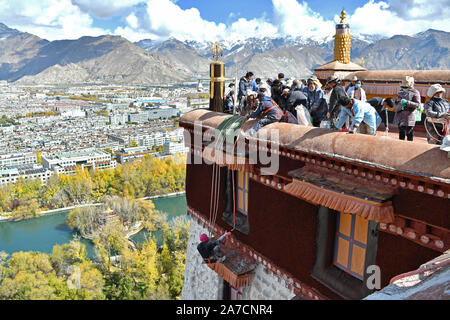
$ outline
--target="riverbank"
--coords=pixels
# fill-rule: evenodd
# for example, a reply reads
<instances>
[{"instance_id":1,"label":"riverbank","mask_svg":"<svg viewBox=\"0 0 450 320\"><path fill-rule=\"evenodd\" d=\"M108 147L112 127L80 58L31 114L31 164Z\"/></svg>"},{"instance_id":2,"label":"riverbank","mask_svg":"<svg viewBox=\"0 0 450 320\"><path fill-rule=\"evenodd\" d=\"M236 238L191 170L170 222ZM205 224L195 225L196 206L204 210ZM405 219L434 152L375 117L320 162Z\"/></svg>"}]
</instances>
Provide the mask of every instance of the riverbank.
<instances>
[{"instance_id":1,"label":"riverbank","mask_svg":"<svg viewBox=\"0 0 450 320\"><path fill-rule=\"evenodd\" d=\"M70 229L67 225L66 220L71 208L62 212L60 208L56 213L53 209L51 213L35 219L31 219L14 222L12 221L6 221L0 224L0 250L10 254L21 251L26 252L30 251L47 253L51 253L55 245L69 244L77 233ZM187 217L187 205L185 197L182 195L174 197L166 197L153 200L156 210L166 215L169 222L178 217ZM150 234L146 230L137 231L137 233L129 237L137 244L144 242L150 237L153 236L157 238L159 245L162 238L159 230ZM95 252L93 243L89 240L79 239L85 245L90 258L95 258Z\"/></svg>"},{"instance_id":2,"label":"riverbank","mask_svg":"<svg viewBox=\"0 0 450 320\"><path fill-rule=\"evenodd\" d=\"M40 211L40 216L36 217L32 217L25 219L24 220L34 219L49 215L60 213L65 211L72 210L76 208L79 208L93 206L98 206L102 204L103 203L94 203L92 204L85 204L55 209L50 210ZM185 194L185 191L181 191L183 192L179 192L166 194L154 196L149 197L139 198L139 200L149 200L166 198L183 195ZM0 223L3 222L11 222L11 216L12 212L7 212L5 213L0 213Z\"/></svg>"},{"instance_id":3,"label":"riverbank","mask_svg":"<svg viewBox=\"0 0 450 320\"><path fill-rule=\"evenodd\" d=\"M142 198L139 198L143 200L148 200L164 198L175 196L185 195L187 193L184 191L180 192L172 193L161 195L154 196Z\"/></svg>"}]
</instances>

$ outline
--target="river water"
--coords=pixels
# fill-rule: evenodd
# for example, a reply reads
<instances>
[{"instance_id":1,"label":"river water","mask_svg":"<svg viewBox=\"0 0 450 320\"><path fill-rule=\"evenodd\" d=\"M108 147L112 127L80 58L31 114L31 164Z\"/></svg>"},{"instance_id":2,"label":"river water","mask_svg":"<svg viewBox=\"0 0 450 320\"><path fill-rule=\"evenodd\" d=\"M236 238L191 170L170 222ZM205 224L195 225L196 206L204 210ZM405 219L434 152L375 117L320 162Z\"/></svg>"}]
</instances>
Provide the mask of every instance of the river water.
<instances>
[{"instance_id":1,"label":"river water","mask_svg":"<svg viewBox=\"0 0 450 320\"><path fill-rule=\"evenodd\" d=\"M37 251L47 253L51 253L54 245L60 245L70 242L76 234L70 230L65 221L69 211L63 211L54 214L48 215L38 218L15 222L0 222L0 250L10 254L21 251ZM164 198L153 199L156 209L161 212L166 213L169 221L178 216L187 216L187 207L185 195L181 195ZM147 237L148 233L144 230L133 236L132 239L138 243L142 241ZM88 240L83 239L81 240L87 247L88 256L92 258L94 255L93 244Z\"/></svg>"}]
</instances>

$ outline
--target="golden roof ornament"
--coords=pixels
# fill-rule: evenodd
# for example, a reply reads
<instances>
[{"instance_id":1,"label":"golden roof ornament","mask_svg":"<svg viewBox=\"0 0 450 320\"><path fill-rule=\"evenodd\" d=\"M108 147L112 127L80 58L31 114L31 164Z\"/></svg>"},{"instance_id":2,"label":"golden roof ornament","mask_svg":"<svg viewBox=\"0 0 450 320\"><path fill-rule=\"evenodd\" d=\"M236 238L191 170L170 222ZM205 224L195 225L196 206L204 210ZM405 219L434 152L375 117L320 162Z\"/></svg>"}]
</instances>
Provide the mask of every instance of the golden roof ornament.
<instances>
[{"instance_id":1,"label":"golden roof ornament","mask_svg":"<svg viewBox=\"0 0 450 320\"><path fill-rule=\"evenodd\" d=\"M214 45L212 46L211 51L213 56L216 61L217 62L218 62L220 57L222 57L223 53L222 55L223 50L220 46L218 42L216 41Z\"/></svg>"},{"instance_id":2,"label":"golden roof ornament","mask_svg":"<svg viewBox=\"0 0 450 320\"><path fill-rule=\"evenodd\" d=\"M341 18L340 16L341 21L340 19L340 24L344 24L345 22L346 16L346 12L344 9L341 13Z\"/></svg>"}]
</instances>

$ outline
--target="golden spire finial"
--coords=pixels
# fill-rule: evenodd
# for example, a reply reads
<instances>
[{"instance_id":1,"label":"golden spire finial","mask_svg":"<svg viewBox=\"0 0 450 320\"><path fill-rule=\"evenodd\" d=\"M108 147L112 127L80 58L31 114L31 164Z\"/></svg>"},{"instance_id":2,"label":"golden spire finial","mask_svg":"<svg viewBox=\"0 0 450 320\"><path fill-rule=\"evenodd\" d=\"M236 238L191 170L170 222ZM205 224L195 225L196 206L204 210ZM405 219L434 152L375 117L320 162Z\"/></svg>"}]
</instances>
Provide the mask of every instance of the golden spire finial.
<instances>
[{"instance_id":1,"label":"golden spire finial","mask_svg":"<svg viewBox=\"0 0 450 320\"><path fill-rule=\"evenodd\" d=\"M220 60L219 59L222 55L223 50L220 46L218 42L216 41L214 45L212 46L211 51L213 55L214 59L215 57L216 62Z\"/></svg>"},{"instance_id":2,"label":"golden spire finial","mask_svg":"<svg viewBox=\"0 0 450 320\"><path fill-rule=\"evenodd\" d=\"M341 19L340 23L343 24L345 23L346 15L346 11L344 10L343 9L341 13L341 17L340 17Z\"/></svg>"}]
</instances>

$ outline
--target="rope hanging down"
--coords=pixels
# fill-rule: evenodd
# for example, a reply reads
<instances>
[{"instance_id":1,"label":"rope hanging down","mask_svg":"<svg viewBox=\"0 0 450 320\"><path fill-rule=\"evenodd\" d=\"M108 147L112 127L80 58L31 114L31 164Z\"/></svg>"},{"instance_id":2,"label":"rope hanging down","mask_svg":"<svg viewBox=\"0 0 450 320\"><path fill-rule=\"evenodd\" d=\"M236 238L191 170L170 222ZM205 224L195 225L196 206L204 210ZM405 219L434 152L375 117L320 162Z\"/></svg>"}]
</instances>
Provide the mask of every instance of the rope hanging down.
<instances>
[{"instance_id":1,"label":"rope hanging down","mask_svg":"<svg viewBox=\"0 0 450 320\"><path fill-rule=\"evenodd\" d=\"M236 228L236 205L235 192L236 194L235 187L235 182L234 171L232 174L232 180L233 200L233 229L230 231L233 232ZM232 152L234 154L235 149L240 135L242 131L242 128L247 119L247 117L248 116L244 117L240 128L237 135Z\"/></svg>"},{"instance_id":2,"label":"rope hanging down","mask_svg":"<svg viewBox=\"0 0 450 320\"><path fill-rule=\"evenodd\" d=\"M217 164L213 164L213 168L211 185L212 187L211 193L210 210L210 223L209 234L211 238L213 235L213 227L216 222L218 214L220 193L220 187L221 179L220 168ZM226 134L223 134L223 130L218 130L218 133L216 134L217 138L214 143L217 148L217 145L222 145L225 140ZM224 128L228 128L229 126L233 126L235 122L239 121L239 119L234 119L234 117L230 117L223 122L220 127Z\"/></svg>"},{"instance_id":3,"label":"rope hanging down","mask_svg":"<svg viewBox=\"0 0 450 320\"><path fill-rule=\"evenodd\" d=\"M218 215L219 206L220 188L221 179L220 168L217 164L213 164L213 170L211 180L211 184L212 188L211 192L210 209L210 222L209 235L212 236L213 234L213 226L215 225ZM219 145L222 149L223 143L229 135L228 132L232 130L233 139L236 132L237 126L241 121L241 123L234 145L232 152L234 153L240 133L245 122L246 118L239 116L231 116L220 124L216 131L217 138L214 143L216 149ZM233 203L234 225L233 232L236 228L235 211L235 192L234 173L232 174L233 186Z\"/></svg>"}]
</instances>

